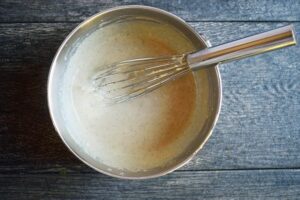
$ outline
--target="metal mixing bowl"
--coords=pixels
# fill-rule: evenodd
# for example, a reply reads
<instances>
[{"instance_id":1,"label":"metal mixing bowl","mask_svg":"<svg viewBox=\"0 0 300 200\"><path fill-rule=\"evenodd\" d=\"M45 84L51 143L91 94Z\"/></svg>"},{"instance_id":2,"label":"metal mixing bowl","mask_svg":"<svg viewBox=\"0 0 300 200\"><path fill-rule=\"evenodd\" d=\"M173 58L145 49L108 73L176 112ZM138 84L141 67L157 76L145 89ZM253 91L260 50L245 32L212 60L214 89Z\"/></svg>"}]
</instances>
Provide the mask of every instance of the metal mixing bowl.
<instances>
[{"instance_id":1,"label":"metal mixing bowl","mask_svg":"<svg viewBox=\"0 0 300 200\"><path fill-rule=\"evenodd\" d=\"M57 52L51 66L48 82L48 103L51 117L55 128L62 140L75 156L92 168L102 173L119 178L136 179L140 179L151 178L161 176L171 172L179 168L185 164L200 150L211 134L219 115L220 110L222 93L221 88L221 81L218 66L213 67L206 69L209 82L209 93L208 98L210 114L203 127L199 132L196 139L184 153L180 155L176 161L167 165L147 171L133 172L124 172L106 165L95 160L81 149L72 138L64 122L60 107L59 106L60 97L59 93L64 71L67 66L67 62L65 58L68 54L72 45L77 42L79 38L97 27L102 23L113 18L122 16L123 15L134 15L150 17L163 20L174 26L193 42L198 49L205 48L211 45L204 37L193 30L185 21L174 15L165 11L156 8L144 6L123 6L107 10L90 17L79 25L69 34L60 47Z\"/></svg>"}]
</instances>

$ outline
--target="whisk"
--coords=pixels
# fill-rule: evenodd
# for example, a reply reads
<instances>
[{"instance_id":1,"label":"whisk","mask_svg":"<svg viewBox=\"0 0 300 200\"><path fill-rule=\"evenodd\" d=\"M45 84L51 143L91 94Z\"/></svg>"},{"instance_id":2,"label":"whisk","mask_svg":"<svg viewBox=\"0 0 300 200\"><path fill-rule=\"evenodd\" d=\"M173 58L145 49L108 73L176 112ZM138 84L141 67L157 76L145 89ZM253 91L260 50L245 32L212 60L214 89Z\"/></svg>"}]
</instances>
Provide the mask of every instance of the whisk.
<instances>
[{"instance_id":1,"label":"whisk","mask_svg":"<svg viewBox=\"0 0 300 200\"><path fill-rule=\"evenodd\" d=\"M95 90L103 96L107 103L117 103L129 100L144 94L146 94L177 78L186 74L191 71L195 71L221 63L227 62L262 53L289 46L296 44L293 25L286 26L276 29L217 46L204 49L194 53L161 57L142 58L122 61L123 62L114 63L97 72L93 78L93 83Z\"/></svg>"}]
</instances>

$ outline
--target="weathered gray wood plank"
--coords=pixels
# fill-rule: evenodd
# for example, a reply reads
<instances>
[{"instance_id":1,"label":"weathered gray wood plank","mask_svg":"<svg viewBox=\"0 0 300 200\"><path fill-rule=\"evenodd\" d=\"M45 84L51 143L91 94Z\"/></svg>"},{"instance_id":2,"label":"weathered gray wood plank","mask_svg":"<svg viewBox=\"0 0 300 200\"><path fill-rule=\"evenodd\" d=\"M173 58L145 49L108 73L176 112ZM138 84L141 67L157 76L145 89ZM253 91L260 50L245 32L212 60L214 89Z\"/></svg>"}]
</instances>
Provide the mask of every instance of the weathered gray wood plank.
<instances>
[{"instance_id":1,"label":"weathered gray wood plank","mask_svg":"<svg viewBox=\"0 0 300 200\"><path fill-rule=\"evenodd\" d=\"M300 170L244 170L242 171L195 172L176 172L160 178L138 181L121 180L98 174L73 174L63 173L59 174L19 175L0 175L0 193L1 199L65 199L112 199L116 200L121 199L216 199L260 199L265 200L270 199L299 199L300 193Z\"/></svg>"},{"instance_id":2,"label":"weathered gray wood plank","mask_svg":"<svg viewBox=\"0 0 300 200\"><path fill-rule=\"evenodd\" d=\"M300 50L300 45L286 49L227 64L223 64L220 68L223 84L223 101L221 114L217 125L214 134L200 154L194 161L196 163L206 163L208 168L211 165L215 166L221 159L223 164L231 168L255 167L259 168L268 166L287 167L288 160L294 160L291 166L300 167L300 157L299 153L300 147L300 69L300 62L299 58ZM222 23L214 24L214 27L220 27L221 32L213 29L209 23L194 24L194 26L199 32L203 32L211 40L212 44L217 44L221 43L228 38L231 40L238 37L243 37L260 31L269 30L284 24L266 23L257 23L253 24L243 23ZM295 24L298 39L300 32L300 24ZM209 157L202 157L201 153L211 155L213 159Z\"/></svg>"},{"instance_id":3,"label":"weathered gray wood plank","mask_svg":"<svg viewBox=\"0 0 300 200\"><path fill-rule=\"evenodd\" d=\"M200 170L266 168L300 168L300 78L300 46L298 46L228 64L224 64L221 68L223 83L223 105L219 121L212 136L201 152L182 170ZM55 132L51 124L47 108L46 95L46 84L48 72L52 57L65 36L76 24L64 23L42 24L0 24L0 50L1 54L0 67L0 89L1 93L0 104L0 171L4 173L23 172L40 169L45 171L63 167L67 170L74 170L91 173L91 171L70 154ZM213 44L219 44L223 42L280 26L284 23L227 23L201 22L191 24L198 32L202 32L210 39ZM297 34L300 39L300 23L295 23Z\"/></svg>"},{"instance_id":4,"label":"weathered gray wood plank","mask_svg":"<svg viewBox=\"0 0 300 200\"><path fill-rule=\"evenodd\" d=\"M158 0L129 0L123 1L119 0L115 1L107 0L98 1L96 0L84 1L80 0L72 1L62 1L58 0L46 1L32 1L2 0L0 3L0 22L59 22L67 21L78 22L100 11L117 6L124 5L141 4L161 8L171 12L189 21L296 21L300 19L300 2L297 0L276 0L278 1L268 0L257 1L239 0L235 1L231 0L226 1L222 0L212 0L206 1L196 0L192 1L188 0L164 1Z\"/></svg>"}]
</instances>

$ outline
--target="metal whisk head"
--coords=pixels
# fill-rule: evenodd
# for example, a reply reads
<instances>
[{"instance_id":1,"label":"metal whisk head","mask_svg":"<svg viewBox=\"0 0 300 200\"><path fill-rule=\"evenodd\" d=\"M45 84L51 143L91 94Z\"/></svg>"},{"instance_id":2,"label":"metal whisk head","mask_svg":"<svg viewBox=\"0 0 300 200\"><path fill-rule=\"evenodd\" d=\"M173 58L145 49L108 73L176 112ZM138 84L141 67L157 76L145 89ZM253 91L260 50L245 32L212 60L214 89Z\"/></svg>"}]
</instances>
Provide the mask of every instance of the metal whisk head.
<instances>
[{"instance_id":1,"label":"metal whisk head","mask_svg":"<svg viewBox=\"0 0 300 200\"><path fill-rule=\"evenodd\" d=\"M176 55L176 56L148 58L134 59L112 64L108 66L103 70L99 71L93 78L93 83L97 91L101 93L101 94L108 103L117 103L125 101L147 93L161 86L169 81L190 71L190 69L186 61L186 55Z\"/></svg>"}]
</instances>

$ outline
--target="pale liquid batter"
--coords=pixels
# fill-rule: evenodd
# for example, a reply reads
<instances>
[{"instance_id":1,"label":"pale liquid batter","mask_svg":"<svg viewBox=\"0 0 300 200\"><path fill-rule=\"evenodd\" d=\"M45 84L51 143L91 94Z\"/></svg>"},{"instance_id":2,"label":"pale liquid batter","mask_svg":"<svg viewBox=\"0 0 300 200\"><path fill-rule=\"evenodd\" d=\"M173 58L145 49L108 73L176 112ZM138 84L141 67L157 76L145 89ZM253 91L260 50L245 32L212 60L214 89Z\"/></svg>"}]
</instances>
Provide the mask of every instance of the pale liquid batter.
<instances>
[{"instance_id":1,"label":"pale liquid batter","mask_svg":"<svg viewBox=\"0 0 300 200\"><path fill-rule=\"evenodd\" d=\"M205 74L200 73L198 82L202 82L203 89L197 95L195 79L191 73L162 87L155 91L130 101L108 106L104 104L100 95L95 91L91 82L92 76L102 67L113 62L136 58L178 54L194 51L194 46L186 37L170 25L138 20L112 24L95 31L81 41L71 57L65 74L61 94L62 112L70 133L72 137L81 148L94 159L108 166L122 170L135 171L147 170L165 165L185 150L199 132L207 116L208 111L198 98L199 95L206 95Z\"/></svg>"}]
</instances>

